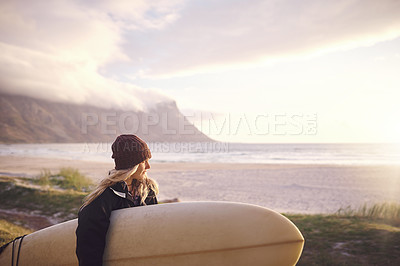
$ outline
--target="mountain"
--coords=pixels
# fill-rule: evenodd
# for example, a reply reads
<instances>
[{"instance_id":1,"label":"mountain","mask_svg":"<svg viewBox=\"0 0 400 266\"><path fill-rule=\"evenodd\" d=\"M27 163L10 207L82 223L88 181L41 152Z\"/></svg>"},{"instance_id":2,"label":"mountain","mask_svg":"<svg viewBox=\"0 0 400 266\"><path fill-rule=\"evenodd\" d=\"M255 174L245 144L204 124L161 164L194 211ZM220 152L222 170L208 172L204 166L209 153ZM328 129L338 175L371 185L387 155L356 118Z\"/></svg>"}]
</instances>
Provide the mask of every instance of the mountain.
<instances>
[{"instance_id":1,"label":"mountain","mask_svg":"<svg viewBox=\"0 0 400 266\"><path fill-rule=\"evenodd\" d=\"M148 142L208 142L213 141L202 133L183 116L173 101L160 103L147 111L131 111L115 109L107 109L92 106L53 102L21 96L0 94L0 143L63 143L86 142L112 142L117 135L125 133L136 134Z\"/></svg>"}]
</instances>

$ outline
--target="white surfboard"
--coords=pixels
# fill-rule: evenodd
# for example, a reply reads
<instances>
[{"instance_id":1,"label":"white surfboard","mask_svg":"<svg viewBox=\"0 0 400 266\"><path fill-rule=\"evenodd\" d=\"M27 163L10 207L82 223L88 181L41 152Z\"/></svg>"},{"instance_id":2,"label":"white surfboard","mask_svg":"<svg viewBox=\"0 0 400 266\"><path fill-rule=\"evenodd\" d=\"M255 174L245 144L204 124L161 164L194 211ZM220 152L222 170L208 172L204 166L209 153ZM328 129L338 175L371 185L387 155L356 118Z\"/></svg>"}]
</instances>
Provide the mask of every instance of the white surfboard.
<instances>
[{"instance_id":1,"label":"white surfboard","mask_svg":"<svg viewBox=\"0 0 400 266\"><path fill-rule=\"evenodd\" d=\"M110 226L107 236L107 241L104 257L104 265L161 265L165 266L212 265L224 266L239 265L294 265L298 260L303 249L304 239L295 225L279 213L259 206L238 203L222 202L185 202L154 205L117 210L112 213ZM77 226L77 219L46 228L26 236L22 242L19 259L19 265L77 265L78 261L75 255L75 230ZM0 256L0 265L11 265L11 252L12 248L10 244ZM16 241L15 258L18 250L18 241Z\"/></svg>"}]
</instances>

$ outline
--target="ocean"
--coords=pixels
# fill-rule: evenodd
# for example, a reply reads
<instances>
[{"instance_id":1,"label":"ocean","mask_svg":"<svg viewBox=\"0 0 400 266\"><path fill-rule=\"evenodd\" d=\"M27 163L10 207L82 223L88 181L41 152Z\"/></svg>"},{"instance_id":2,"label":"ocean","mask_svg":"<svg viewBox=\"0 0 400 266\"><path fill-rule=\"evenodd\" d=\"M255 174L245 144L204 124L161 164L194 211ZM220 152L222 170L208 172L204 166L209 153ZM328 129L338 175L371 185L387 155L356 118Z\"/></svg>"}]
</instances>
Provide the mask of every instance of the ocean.
<instances>
[{"instance_id":1,"label":"ocean","mask_svg":"<svg viewBox=\"0 0 400 266\"><path fill-rule=\"evenodd\" d=\"M153 156L151 162L159 163L186 162L217 163L246 163L269 164L308 164L331 165L400 165L400 144L250 144L215 142L169 143L161 142L159 143L149 143L150 148ZM109 162L112 154L111 147L111 143L76 143L60 144L0 144L0 155L24 156L81 160L88 161Z\"/></svg>"}]
</instances>

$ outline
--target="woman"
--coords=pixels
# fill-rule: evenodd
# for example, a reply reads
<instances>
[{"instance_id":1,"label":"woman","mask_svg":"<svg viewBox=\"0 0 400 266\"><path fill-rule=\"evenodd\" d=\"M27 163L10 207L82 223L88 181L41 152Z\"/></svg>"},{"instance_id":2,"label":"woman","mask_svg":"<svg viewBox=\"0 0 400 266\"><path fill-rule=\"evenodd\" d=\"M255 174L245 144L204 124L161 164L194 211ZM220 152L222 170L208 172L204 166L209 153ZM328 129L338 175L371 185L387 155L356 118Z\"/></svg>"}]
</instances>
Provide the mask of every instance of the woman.
<instances>
[{"instance_id":1,"label":"woman","mask_svg":"<svg viewBox=\"0 0 400 266\"><path fill-rule=\"evenodd\" d=\"M78 215L78 226L76 230L77 241L76 252L79 261L79 265L102 265L106 234L109 226L111 212L114 210L131 207L157 204L158 186L156 182L148 177L146 173L150 166L148 161L151 157L151 153L146 143L138 137L134 135L119 135L112 145L113 158L115 163L115 169L111 170L106 178L102 180L96 189L86 197Z\"/></svg>"}]
</instances>

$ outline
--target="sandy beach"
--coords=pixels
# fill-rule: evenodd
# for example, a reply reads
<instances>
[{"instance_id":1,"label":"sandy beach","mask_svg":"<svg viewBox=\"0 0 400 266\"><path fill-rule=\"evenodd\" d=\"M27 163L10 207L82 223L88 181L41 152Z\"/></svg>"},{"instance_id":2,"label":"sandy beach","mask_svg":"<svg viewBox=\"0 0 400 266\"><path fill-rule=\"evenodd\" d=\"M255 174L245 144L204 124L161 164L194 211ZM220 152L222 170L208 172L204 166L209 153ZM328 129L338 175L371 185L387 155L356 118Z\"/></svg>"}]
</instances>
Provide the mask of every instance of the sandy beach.
<instances>
[{"instance_id":1,"label":"sandy beach","mask_svg":"<svg viewBox=\"0 0 400 266\"><path fill-rule=\"evenodd\" d=\"M167 199L178 198L182 201L234 201L260 205L280 212L297 213L331 213L348 206L357 207L363 204L370 204L388 201L400 202L400 166L353 166L319 165L269 164L240 164L218 163L152 163L148 174L159 182L160 188L159 198L163 200ZM47 158L12 156L0 156L0 175L28 176L32 177L38 175L45 169L56 174L61 167L72 167L91 178L96 182L104 177L110 169L114 167L113 162L106 163L77 160L51 159Z\"/></svg>"}]
</instances>

